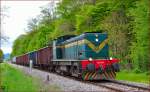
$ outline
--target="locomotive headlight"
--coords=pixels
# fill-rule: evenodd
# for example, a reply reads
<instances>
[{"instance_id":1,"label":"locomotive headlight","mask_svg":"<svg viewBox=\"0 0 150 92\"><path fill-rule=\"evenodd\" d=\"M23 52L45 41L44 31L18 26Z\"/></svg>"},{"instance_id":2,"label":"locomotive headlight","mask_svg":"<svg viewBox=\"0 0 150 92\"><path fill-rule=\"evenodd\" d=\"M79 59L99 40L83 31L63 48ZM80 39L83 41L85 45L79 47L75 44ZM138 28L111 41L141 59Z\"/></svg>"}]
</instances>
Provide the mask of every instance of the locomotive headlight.
<instances>
[{"instance_id":1,"label":"locomotive headlight","mask_svg":"<svg viewBox=\"0 0 150 92\"><path fill-rule=\"evenodd\" d=\"M112 57L110 57L110 60L112 60Z\"/></svg>"},{"instance_id":2,"label":"locomotive headlight","mask_svg":"<svg viewBox=\"0 0 150 92\"><path fill-rule=\"evenodd\" d=\"M94 60L90 57L89 60L90 61Z\"/></svg>"},{"instance_id":3,"label":"locomotive headlight","mask_svg":"<svg viewBox=\"0 0 150 92\"><path fill-rule=\"evenodd\" d=\"M97 42L100 40L97 38L94 40Z\"/></svg>"}]
</instances>

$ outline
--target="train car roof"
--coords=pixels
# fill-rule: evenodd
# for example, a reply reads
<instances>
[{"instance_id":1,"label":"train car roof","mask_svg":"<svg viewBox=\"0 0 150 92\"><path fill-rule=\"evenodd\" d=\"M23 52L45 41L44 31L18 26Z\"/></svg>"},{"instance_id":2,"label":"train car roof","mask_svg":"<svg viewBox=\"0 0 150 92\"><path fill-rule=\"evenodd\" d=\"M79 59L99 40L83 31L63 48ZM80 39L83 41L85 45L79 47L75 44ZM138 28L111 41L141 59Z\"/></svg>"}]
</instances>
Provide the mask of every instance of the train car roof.
<instances>
[{"instance_id":1,"label":"train car roof","mask_svg":"<svg viewBox=\"0 0 150 92\"><path fill-rule=\"evenodd\" d=\"M48 47L52 47L50 46L45 46L47 47L40 48L37 50L35 50L28 52L27 53L16 56L15 57L23 56L24 55L28 54L39 51L40 50L44 49Z\"/></svg>"}]
</instances>

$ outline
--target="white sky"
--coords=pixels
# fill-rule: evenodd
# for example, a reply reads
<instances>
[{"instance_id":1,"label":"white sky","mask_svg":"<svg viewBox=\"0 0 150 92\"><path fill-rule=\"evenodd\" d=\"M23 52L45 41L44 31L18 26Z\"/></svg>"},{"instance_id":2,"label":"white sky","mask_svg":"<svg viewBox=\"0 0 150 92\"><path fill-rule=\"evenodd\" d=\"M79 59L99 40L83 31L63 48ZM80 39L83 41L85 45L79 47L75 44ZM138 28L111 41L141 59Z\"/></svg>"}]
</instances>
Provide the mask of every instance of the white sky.
<instances>
[{"instance_id":1,"label":"white sky","mask_svg":"<svg viewBox=\"0 0 150 92\"><path fill-rule=\"evenodd\" d=\"M30 19L35 17L40 14L41 9L39 8L47 4L51 2L49 1L1 1L1 7L2 7L6 6L10 8L6 12L9 17L5 17L5 18L1 20L4 22L1 26L2 26L3 34L8 37L9 37L9 43L2 44L2 49L4 53L11 53L12 49L12 44L15 39L20 35L25 33L25 30L23 30L27 28L28 19L29 21Z\"/></svg>"}]
</instances>

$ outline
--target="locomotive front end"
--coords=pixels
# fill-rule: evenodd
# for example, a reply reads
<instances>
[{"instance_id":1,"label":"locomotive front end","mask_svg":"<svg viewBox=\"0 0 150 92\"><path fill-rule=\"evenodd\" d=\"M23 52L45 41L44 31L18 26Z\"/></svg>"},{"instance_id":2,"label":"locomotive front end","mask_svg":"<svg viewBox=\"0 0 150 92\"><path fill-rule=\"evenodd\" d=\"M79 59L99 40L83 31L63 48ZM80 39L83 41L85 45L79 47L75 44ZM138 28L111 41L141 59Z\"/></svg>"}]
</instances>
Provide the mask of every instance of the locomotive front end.
<instances>
[{"instance_id":1,"label":"locomotive front end","mask_svg":"<svg viewBox=\"0 0 150 92\"><path fill-rule=\"evenodd\" d=\"M83 46L84 50L82 50L80 55L81 62L82 74L82 78L85 80L97 80L110 79L114 79L116 76L116 72L120 71L119 70L119 66L118 64L119 60L114 58L109 57L109 52L108 39L107 34L97 33L86 33L83 40L85 40L82 42L84 42Z\"/></svg>"},{"instance_id":2,"label":"locomotive front end","mask_svg":"<svg viewBox=\"0 0 150 92\"><path fill-rule=\"evenodd\" d=\"M82 60L81 65L82 63L82 70L83 70L82 74L82 78L85 80L96 80L111 79L115 79L116 75L116 72L120 71L119 70L119 66L118 64L119 60L117 59L111 59L113 60L105 59L95 59L93 60Z\"/></svg>"}]
</instances>

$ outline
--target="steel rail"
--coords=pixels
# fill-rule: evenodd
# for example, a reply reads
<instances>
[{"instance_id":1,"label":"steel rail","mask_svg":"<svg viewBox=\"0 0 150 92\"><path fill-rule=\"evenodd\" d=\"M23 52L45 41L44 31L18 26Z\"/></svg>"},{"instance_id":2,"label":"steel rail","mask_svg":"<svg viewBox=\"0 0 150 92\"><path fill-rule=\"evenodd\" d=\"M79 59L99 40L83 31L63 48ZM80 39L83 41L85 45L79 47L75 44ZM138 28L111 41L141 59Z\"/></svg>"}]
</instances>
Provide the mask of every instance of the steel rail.
<instances>
[{"instance_id":1,"label":"steel rail","mask_svg":"<svg viewBox=\"0 0 150 92\"><path fill-rule=\"evenodd\" d=\"M128 86L131 87L132 87L144 90L149 90L150 92L150 84L148 87L144 86L142 86L134 84L124 82L116 80L107 80L113 83L115 83Z\"/></svg>"}]
</instances>

